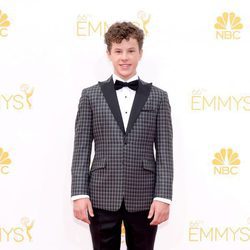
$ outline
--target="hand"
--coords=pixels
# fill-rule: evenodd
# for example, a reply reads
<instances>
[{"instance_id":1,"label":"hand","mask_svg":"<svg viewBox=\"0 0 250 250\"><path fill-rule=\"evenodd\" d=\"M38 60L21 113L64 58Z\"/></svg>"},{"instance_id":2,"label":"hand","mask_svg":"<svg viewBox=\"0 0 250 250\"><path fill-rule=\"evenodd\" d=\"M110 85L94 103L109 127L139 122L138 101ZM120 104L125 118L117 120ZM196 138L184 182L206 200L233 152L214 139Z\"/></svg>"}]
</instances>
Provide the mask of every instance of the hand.
<instances>
[{"instance_id":1,"label":"hand","mask_svg":"<svg viewBox=\"0 0 250 250\"><path fill-rule=\"evenodd\" d=\"M151 205L150 210L148 215L148 219L151 219L153 216L153 219L150 224L151 225L157 225L167 220L168 220L169 216L169 204L165 203L160 201L154 200Z\"/></svg>"},{"instance_id":2,"label":"hand","mask_svg":"<svg viewBox=\"0 0 250 250\"><path fill-rule=\"evenodd\" d=\"M91 202L89 198L82 198L73 201L73 209L75 218L76 218L85 222L88 224L90 224L90 221L88 217L88 212L92 218L94 215L92 206Z\"/></svg>"}]
</instances>

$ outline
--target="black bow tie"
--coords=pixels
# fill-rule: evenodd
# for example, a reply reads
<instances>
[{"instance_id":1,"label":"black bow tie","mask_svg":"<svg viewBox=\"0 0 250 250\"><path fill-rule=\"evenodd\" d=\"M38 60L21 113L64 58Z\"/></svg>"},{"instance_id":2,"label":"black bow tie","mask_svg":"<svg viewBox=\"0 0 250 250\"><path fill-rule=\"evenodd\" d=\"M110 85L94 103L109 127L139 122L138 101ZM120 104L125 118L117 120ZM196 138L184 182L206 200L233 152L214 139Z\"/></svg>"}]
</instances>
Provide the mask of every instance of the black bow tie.
<instances>
[{"instance_id":1,"label":"black bow tie","mask_svg":"<svg viewBox=\"0 0 250 250\"><path fill-rule=\"evenodd\" d=\"M132 81L127 83L128 82L124 82L117 80L116 81L114 85L115 90L121 89L122 88L126 86L130 88L131 89L136 91L139 85L139 81L137 80Z\"/></svg>"}]
</instances>

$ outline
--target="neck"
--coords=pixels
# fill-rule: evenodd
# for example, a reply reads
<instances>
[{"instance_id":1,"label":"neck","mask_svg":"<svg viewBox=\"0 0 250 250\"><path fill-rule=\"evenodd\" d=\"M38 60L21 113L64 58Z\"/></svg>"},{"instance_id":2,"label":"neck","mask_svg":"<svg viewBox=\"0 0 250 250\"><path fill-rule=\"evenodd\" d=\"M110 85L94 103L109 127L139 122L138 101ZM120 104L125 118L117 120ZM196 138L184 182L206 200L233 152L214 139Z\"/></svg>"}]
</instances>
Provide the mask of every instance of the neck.
<instances>
[{"instance_id":1,"label":"neck","mask_svg":"<svg viewBox=\"0 0 250 250\"><path fill-rule=\"evenodd\" d=\"M128 77L124 77L119 75L115 73L112 74L115 76L116 80L117 78L123 80L123 81L127 81L131 79L132 78L138 78L137 73L134 74Z\"/></svg>"}]
</instances>

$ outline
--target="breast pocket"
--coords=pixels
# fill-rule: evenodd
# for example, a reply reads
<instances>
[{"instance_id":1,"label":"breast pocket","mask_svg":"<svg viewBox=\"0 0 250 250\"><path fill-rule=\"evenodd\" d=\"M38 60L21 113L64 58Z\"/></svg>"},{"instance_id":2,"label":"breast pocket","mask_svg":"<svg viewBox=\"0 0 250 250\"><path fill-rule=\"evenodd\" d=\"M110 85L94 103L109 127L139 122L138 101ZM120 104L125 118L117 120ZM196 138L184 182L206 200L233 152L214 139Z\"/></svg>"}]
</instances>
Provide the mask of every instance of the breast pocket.
<instances>
[{"instance_id":1,"label":"breast pocket","mask_svg":"<svg viewBox=\"0 0 250 250\"><path fill-rule=\"evenodd\" d=\"M142 111L140 112L144 112L155 113L158 111L154 109L149 109L145 108L140 110Z\"/></svg>"},{"instance_id":2,"label":"breast pocket","mask_svg":"<svg viewBox=\"0 0 250 250\"><path fill-rule=\"evenodd\" d=\"M144 131L153 130L155 126L156 122L157 114L157 110L153 109L149 109L145 108L141 110L138 121L139 125L140 126L142 127Z\"/></svg>"}]
</instances>

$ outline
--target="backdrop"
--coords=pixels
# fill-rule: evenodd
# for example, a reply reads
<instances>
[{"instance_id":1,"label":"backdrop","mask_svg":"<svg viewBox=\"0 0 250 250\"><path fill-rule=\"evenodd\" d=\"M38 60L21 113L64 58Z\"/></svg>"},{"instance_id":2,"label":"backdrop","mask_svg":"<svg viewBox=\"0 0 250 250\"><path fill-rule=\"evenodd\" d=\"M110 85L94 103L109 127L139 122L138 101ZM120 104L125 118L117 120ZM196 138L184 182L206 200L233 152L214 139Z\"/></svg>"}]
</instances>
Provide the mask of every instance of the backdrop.
<instances>
[{"instance_id":1,"label":"backdrop","mask_svg":"<svg viewBox=\"0 0 250 250\"><path fill-rule=\"evenodd\" d=\"M182 250L249 250L250 244L250 156L249 152L250 100L249 63L250 21L248 1L235 1L231 0L149 1L143 0L118 2L114 0L102 1L50 0L0 1L0 200L0 248L6 250L23 249L42 250L46 249L61 250L91 250L92 246L88 226L74 219L70 195L71 175L70 171L73 151L74 127L77 108L82 89L108 78L112 72L112 67L105 54L106 48L103 41L103 36L108 27L115 21L131 21L143 29L146 34L143 59L138 69L139 76L144 80L150 82L168 92L172 111L174 139L174 192L169 221L159 226L155 245L155 249ZM125 249L124 232L122 236L122 248Z\"/></svg>"}]
</instances>

